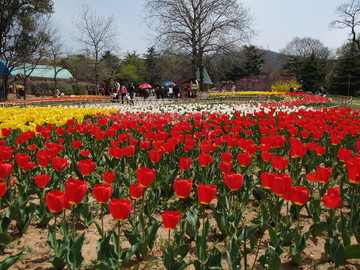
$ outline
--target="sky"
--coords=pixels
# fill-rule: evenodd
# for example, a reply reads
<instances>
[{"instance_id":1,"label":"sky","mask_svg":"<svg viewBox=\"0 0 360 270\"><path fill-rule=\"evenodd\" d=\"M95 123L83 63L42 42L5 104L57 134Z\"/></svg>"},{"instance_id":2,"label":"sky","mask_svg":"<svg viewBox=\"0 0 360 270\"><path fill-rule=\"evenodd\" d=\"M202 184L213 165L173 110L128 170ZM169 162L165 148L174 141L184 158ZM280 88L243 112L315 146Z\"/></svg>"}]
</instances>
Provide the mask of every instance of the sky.
<instances>
[{"instance_id":1,"label":"sky","mask_svg":"<svg viewBox=\"0 0 360 270\"><path fill-rule=\"evenodd\" d=\"M329 24L337 18L336 11L337 7L347 1L343 0L244 0L237 0L241 3L249 10L254 19L254 26L258 34L252 38L251 44L258 46L260 48L278 52L296 37L304 38L307 37L320 40L324 46L335 50L345 43L348 37L349 29L330 29ZM141 55L145 54L148 48L152 46L150 31L143 19L146 14L144 7L146 0L53 0L54 4L54 13L52 16L53 23L59 28L62 38L68 49L73 53L77 51L80 46L75 40L77 34L77 30L72 23L73 19L79 14L80 7L86 4L95 11L97 15L106 17L113 16L115 28L118 34L117 38L111 42L118 44L120 49L119 54L124 55L129 52L135 52Z\"/></svg>"}]
</instances>

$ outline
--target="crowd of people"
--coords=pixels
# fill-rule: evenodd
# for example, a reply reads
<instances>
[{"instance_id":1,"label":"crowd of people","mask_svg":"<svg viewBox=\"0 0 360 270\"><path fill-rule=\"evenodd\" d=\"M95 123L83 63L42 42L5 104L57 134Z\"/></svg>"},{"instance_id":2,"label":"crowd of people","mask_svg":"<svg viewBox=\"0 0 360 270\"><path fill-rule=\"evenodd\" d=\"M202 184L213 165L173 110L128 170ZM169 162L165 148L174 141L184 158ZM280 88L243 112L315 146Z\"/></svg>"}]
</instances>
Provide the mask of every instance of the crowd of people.
<instances>
[{"instance_id":1,"label":"crowd of people","mask_svg":"<svg viewBox=\"0 0 360 270\"><path fill-rule=\"evenodd\" d=\"M113 89L112 87L113 97L112 96L113 102L121 102L122 104L127 103L133 106L134 102L134 98L137 96L147 100L151 94L157 99L172 99L176 101L181 98L191 98L196 97L198 89L198 83L194 81L194 82L189 85L189 87L182 87L176 84L162 85L158 86L154 88L136 88L133 82L131 82L126 86L125 84L121 84L116 80Z\"/></svg>"}]
</instances>

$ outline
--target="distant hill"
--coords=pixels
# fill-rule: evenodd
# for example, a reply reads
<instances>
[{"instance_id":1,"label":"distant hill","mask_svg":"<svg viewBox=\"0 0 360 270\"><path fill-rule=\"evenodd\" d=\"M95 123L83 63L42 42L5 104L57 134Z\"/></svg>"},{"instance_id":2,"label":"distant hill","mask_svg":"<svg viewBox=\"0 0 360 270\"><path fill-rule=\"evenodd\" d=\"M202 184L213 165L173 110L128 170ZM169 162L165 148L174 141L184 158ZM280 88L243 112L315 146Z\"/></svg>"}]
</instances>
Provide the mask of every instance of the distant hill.
<instances>
[{"instance_id":1,"label":"distant hill","mask_svg":"<svg viewBox=\"0 0 360 270\"><path fill-rule=\"evenodd\" d=\"M281 69L284 64L285 64L287 60L287 56L284 55L270 50L263 50L265 62L264 66L264 70L266 71L270 71L277 70Z\"/></svg>"}]
</instances>

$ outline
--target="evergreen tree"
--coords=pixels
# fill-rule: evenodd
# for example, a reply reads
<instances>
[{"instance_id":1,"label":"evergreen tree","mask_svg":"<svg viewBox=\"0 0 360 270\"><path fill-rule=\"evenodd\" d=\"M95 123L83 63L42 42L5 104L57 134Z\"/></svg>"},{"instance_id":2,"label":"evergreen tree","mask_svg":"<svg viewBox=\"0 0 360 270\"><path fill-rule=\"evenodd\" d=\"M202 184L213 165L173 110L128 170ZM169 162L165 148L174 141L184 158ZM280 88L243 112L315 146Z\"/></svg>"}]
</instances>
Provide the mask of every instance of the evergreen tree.
<instances>
[{"instance_id":1,"label":"evergreen tree","mask_svg":"<svg viewBox=\"0 0 360 270\"><path fill-rule=\"evenodd\" d=\"M253 45L249 45L251 46L244 46L244 57L243 66L244 76L254 76L262 74L262 68L265 62L263 58L263 53Z\"/></svg>"},{"instance_id":2,"label":"evergreen tree","mask_svg":"<svg viewBox=\"0 0 360 270\"><path fill-rule=\"evenodd\" d=\"M301 82L302 86L306 91L310 91L315 92L318 88L319 87L325 83L325 67L323 63L321 63L321 60L314 54L316 53L312 53L310 56L305 59L301 65L299 77L299 82Z\"/></svg>"},{"instance_id":3,"label":"evergreen tree","mask_svg":"<svg viewBox=\"0 0 360 270\"><path fill-rule=\"evenodd\" d=\"M360 89L360 56L357 52L356 47L352 44L347 44L342 50L341 55L338 60L335 67L334 74L330 81L330 85L329 89L331 93L350 96L359 95Z\"/></svg>"},{"instance_id":4,"label":"evergreen tree","mask_svg":"<svg viewBox=\"0 0 360 270\"><path fill-rule=\"evenodd\" d=\"M264 53L254 46L250 45L251 46L244 46L242 51L240 52L238 56L235 56L235 61L231 61L229 58L230 65L226 74L226 79L228 80L235 81L242 78L252 76L256 76L262 74L262 68L265 62L263 57Z\"/></svg>"},{"instance_id":5,"label":"evergreen tree","mask_svg":"<svg viewBox=\"0 0 360 270\"><path fill-rule=\"evenodd\" d=\"M131 82L138 83L143 82L146 76L146 69L145 60L141 58L140 57L136 52L132 52L134 53L128 53L122 64L119 75L121 79L119 80L126 84L129 82Z\"/></svg>"}]
</instances>

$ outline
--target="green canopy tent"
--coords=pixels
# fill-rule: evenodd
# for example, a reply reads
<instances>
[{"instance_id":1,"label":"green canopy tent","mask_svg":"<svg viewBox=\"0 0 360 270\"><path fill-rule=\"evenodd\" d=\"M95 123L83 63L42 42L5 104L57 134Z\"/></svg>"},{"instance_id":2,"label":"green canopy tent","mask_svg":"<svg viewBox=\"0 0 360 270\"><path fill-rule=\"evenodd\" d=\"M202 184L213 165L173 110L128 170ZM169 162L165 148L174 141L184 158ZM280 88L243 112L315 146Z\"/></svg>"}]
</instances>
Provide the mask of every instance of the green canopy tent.
<instances>
[{"instance_id":1,"label":"green canopy tent","mask_svg":"<svg viewBox=\"0 0 360 270\"><path fill-rule=\"evenodd\" d=\"M204 91L208 91L211 87L213 84L213 83L205 67L204 67L203 71ZM198 81L200 81L200 70L198 67L196 74L196 78L193 78L193 77L186 80L179 84L179 86L184 87L190 87L192 81L195 79Z\"/></svg>"}]
</instances>

